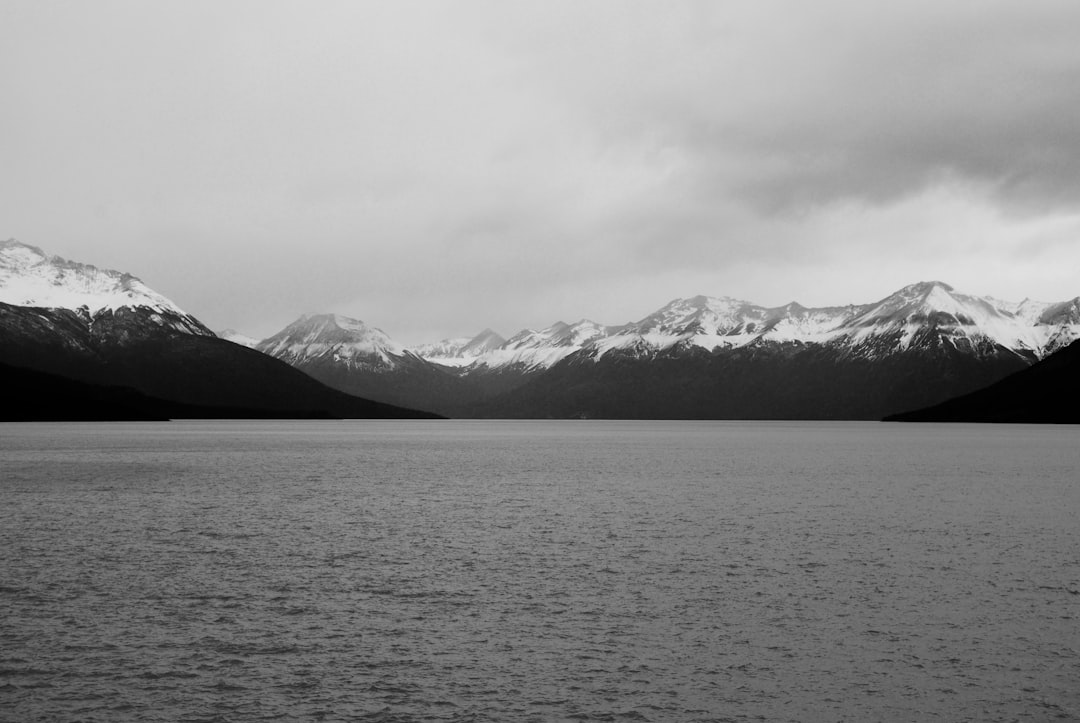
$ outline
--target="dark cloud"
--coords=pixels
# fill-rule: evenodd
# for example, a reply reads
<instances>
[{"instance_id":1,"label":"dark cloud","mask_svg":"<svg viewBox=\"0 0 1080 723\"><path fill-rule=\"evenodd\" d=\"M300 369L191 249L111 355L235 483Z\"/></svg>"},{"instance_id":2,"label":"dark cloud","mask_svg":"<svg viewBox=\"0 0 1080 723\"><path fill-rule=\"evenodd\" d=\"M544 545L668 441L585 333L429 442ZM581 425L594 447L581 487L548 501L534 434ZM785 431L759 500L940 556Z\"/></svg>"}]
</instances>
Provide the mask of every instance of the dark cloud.
<instances>
[{"instance_id":1,"label":"dark cloud","mask_svg":"<svg viewBox=\"0 0 1080 723\"><path fill-rule=\"evenodd\" d=\"M618 60L631 77L615 102L600 92L592 108L615 138L622 129L625 142L666 143L680 151L703 197L736 193L769 211L855 198L883 204L946 181L982 185L1004 205L1073 206L1080 200L1080 126L1072 121L1080 110L1080 6L1066 2L893 3L826 2L805 4L767 2L738 6L717 3L709 6L716 35L706 35L689 22L657 52L643 51ZM678 46L678 56L669 64L661 54ZM601 85L586 73L586 85Z\"/></svg>"}]
</instances>

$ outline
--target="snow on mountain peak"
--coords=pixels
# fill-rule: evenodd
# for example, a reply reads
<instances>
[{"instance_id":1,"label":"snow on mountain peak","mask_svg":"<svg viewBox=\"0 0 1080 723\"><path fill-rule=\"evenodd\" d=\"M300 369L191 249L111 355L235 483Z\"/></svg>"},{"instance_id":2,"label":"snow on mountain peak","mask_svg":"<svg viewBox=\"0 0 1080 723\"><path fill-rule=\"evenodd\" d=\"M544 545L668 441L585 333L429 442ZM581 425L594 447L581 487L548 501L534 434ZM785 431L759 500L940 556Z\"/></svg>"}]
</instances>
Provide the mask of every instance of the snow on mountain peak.
<instances>
[{"instance_id":1,"label":"snow on mountain peak","mask_svg":"<svg viewBox=\"0 0 1080 723\"><path fill-rule=\"evenodd\" d=\"M710 349L720 346L740 346L750 341L762 328L767 319L767 309L739 299L699 295L684 299L676 299L638 322L627 325L613 334L598 347L598 357L613 349L667 348L681 343L685 343Z\"/></svg>"},{"instance_id":2,"label":"snow on mountain peak","mask_svg":"<svg viewBox=\"0 0 1080 723\"><path fill-rule=\"evenodd\" d=\"M505 343L506 339L490 328L485 328L484 330L468 341L464 348L467 352L478 354L497 348Z\"/></svg>"},{"instance_id":3,"label":"snow on mountain peak","mask_svg":"<svg viewBox=\"0 0 1080 723\"><path fill-rule=\"evenodd\" d=\"M475 361L479 357L500 348L506 341L501 335L489 328L485 328L482 332L472 337L463 337L447 339L414 347L411 351L418 356L432 362L446 366L459 367L467 366Z\"/></svg>"},{"instance_id":4,"label":"snow on mountain peak","mask_svg":"<svg viewBox=\"0 0 1080 723\"><path fill-rule=\"evenodd\" d=\"M648 333L660 331L671 332L719 334L730 333L750 323L759 323L763 318L764 308L730 297L711 297L700 295L686 299L675 299L660 309L634 325L640 333Z\"/></svg>"},{"instance_id":5,"label":"snow on mountain peak","mask_svg":"<svg viewBox=\"0 0 1080 723\"><path fill-rule=\"evenodd\" d=\"M405 350L384 332L359 320L338 314L311 313L305 314L276 334L258 343L255 349L292 363L317 358L328 357L349 365L371 368L393 368L398 362L394 359L404 354Z\"/></svg>"},{"instance_id":6,"label":"snow on mountain peak","mask_svg":"<svg viewBox=\"0 0 1080 723\"><path fill-rule=\"evenodd\" d=\"M540 331L524 329L495 350L457 361L454 365L498 367L517 364L528 368L545 368L582 349L594 360L614 350L632 354L649 354L678 346L691 346L711 350L769 343L790 344L826 344L849 349L851 353L874 356L903 351L914 345L950 340L954 345L964 340L965 348L989 350L1002 347L1028 357L1041 357L1080 336L1080 299L1055 305L1029 301L1012 303L957 293L949 283L933 280L908 285L876 303L811 309L793 301L780 307L768 308L730 297L697 296L674 300L637 322L619 326L603 326L586 320L573 325L558 322ZM432 356L432 361L448 363Z\"/></svg>"},{"instance_id":7,"label":"snow on mountain peak","mask_svg":"<svg viewBox=\"0 0 1080 723\"><path fill-rule=\"evenodd\" d=\"M449 339L433 344L427 344L415 348L414 353L427 360L441 365L462 368L477 365L491 368L513 366L528 369L547 368L606 334L609 329L594 322L584 319L572 324L560 321L540 330L525 329L507 340L489 329L468 340Z\"/></svg>"},{"instance_id":8,"label":"snow on mountain peak","mask_svg":"<svg viewBox=\"0 0 1080 723\"><path fill-rule=\"evenodd\" d=\"M906 286L875 304L868 305L867 311L853 322L859 326L878 324L887 321L922 319L932 314L952 316L964 323L971 323L972 316L999 315L1002 311L986 299L955 293L951 286L942 282L931 281L918 283Z\"/></svg>"},{"instance_id":9,"label":"snow on mountain peak","mask_svg":"<svg viewBox=\"0 0 1080 723\"><path fill-rule=\"evenodd\" d=\"M216 336L239 345L254 349L258 344L260 340L241 333L233 329L227 329L215 332Z\"/></svg>"},{"instance_id":10,"label":"snow on mountain peak","mask_svg":"<svg viewBox=\"0 0 1080 723\"><path fill-rule=\"evenodd\" d=\"M465 355L464 350L471 341L473 337L455 337L418 345L411 348L413 353L429 361L450 366L463 366L475 360L475 355Z\"/></svg>"},{"instance_id":11,"label":"snow on mountain peak","mask_svg":"<svg viewBox=\"0 0 1080 723\"><path fill-rule=\"evenodd\" d=\"M951 292L955 290L950 284L937 280L931 280L913 283L904 287L895 294L906 295L911 294L920 295L930 293L937 289L941 289L947 292Z\"/></svg>"},{"instance_id":12,"label":"snow on mountain peak","mask_svg":"<svg viewBox=\"0 0 1080 723\"><path fill-rule=\"evenodd\" d=\"M857 346L871 341L890 337L898 350L908 349L919 335L932 334L954 345L962 342L973 347L988 345L1002 347L1020 354L1044 355L1052 332L1051 327L1037 320L1038 315L1051 305L1025 301L1018 304L958 293L950 285L937 281L910 285L874 304L868 305L865 311L853 319L848 337Z\"/></svg>"},{"instance_id":13,"label":"snow on mountain peak","mask_svg":"<svg viewBox=\"0 0 1080 723\"><path fill-rule=\"evenodd\" d=\"M547 368L607 334L607 328L589 320L583 319L571 325L561 321L540 330L523 330L509 339L496 349L489 351L480 358L479 362L492 367L517 366L528 369Z\"/></svg>"},{"instance_id":14,"label":"snow on mountain peak","mask_svg":"<svg viewBox=\"0 0 1080 723\"><path fill-rule=\"evenodd\" d=\"M212 332L164 296L147 287L142 281L128 273L105 269L48 255L39 248L13 239L0 242L0 302L21 306L77 310L85 308L90 317L124 308L143 308L151 311L156 322L173 327L182 332L210 336Z\"/></svg>"},{"instance_id":15,"label":"snow on mountain peak","mask_svg":"<svg viewBox=\"0 0 1080 723\"><path fill-rule=\"evenodd\" d=\"M105 309L114 309L125 306L145 306L157 309L183 313L175 304L147 287L138 279L129 274L66 260L56 256L48 256L39 248L11 239L0 243L0 301L14 305L74 309L85 306L92 313Z\"/></svg>"}]
</instances>

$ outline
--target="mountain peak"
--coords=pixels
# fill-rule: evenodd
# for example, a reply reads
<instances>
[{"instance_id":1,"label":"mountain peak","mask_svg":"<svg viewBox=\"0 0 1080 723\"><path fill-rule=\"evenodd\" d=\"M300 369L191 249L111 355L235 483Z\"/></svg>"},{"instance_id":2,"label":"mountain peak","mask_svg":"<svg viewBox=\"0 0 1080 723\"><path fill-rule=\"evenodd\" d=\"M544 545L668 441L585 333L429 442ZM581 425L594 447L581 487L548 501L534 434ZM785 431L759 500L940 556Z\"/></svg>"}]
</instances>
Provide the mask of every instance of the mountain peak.
<instances>
[{"instance_id":1,"label":"mountain peak","mask_svg":"<svg viewBox=\"0 0 1080 723\"><path fill-rule=\"evenodd\" d=\"M849 338L858 345L870 344L876 347L876 354L889 347L904 351L914 345L948 345L959 348L1007 349L1019 354L1040 354L1046 347L1047 328L1035 326L1031 317L1035 310L1018 313L1020 305L955 292L952 286L939 281L925 281L907 286L875 304L870 305L852 320Z\"/></svg>"},{"instance_id":2,"label":"mountain peak","mask_svg":"<svg viewBox=\"0 0 1080 723\"><path fill-rule=\"evenodd\" d=\"M765 320L765 309L745 301L725 296L717 297L698 295L690 298L673 300L659 310L630 326L635 334L652 335L662 334L688 338L697 336L718 337L739 333L751 325L757 326Z\"/></svg>"},{"instance_id":3,"label":"mountain peak","mask_svg":"<svg viewBox=\"0 0 1080 723\"><path fill-rule=\"evenodd\" d=\"M922 281L905 286L876 303L868 306L868 314L876 317L884 315L892 316L900 313L904 315L943 312L951 314L963 313L972 305L990 306L988 300L956 293L951 285L938 281Z\"/></svg>"},{"instance_id":4,"label":"mountain peak","mask_svg":"<svg viewBox=\"0 0 1080 723\"><path fill-rule=\"evenodd\" d=\"M15 238L11 238L0 242L0 252L21 252L24 254L36 256L44 259L48 257L43 250L38 247L19 241Z\"/></svg>"},{"instance_id":5,"label":"mountain peak","mask_svg":"<svg viewBox=\"0 0 1080 723\"><path fill-rule=\"evenodd\" d=\"M289 326L301 326L309 328L317 328L324 331L340 330L349 334L366 336L373 332L383 333L381 331L368 326L363 321L336 313L316 312L310 312L304 314Z\"/></svg>"},{"instance_id":6,"label":"mountain peak","mask_svg":"<svg viewBox=\"0 0 1080 723\"><path fill-rule=\"evenodd\" d=\"M499 347L505 343L506 339L490 328L486 328L468 341L462 349L462 353L467 356L474 356Z\"/></svg>"},{"instance_id":7,"label":"mountain peak","mask_svg":"<svg viewBox=\"0 0 1080 723\"><path fill-rule=\"evenodd\" d=\"M906 286L897 293L900 294L917 294L922 295L931 293L936 290L939 289L950 293L954 291L954 287L944 282L937 280L931 280L929 281L922 281Z\"/></svg>"},{"instance_id":8,"label":"mountain peak","mask_svg":"<svg viewBox=\"0 0 1080 723\"><path fill-rule=\"evenodd\" d=\"M678 298L671 301L663 308L690 307L705 310L727 309L742 306L749 305L749 302L724 295L724 296L697 295L687 298Z\"/></svg>"},{"instance_id":9,"label":"mountain peak","mask_svg":"<svg viewBox=\"0 0 1080 723\"><path fill-rule=\"evenodd\" d=\"M371 342L389 348L398 348L382 330L368 325L358 319L335 313L317 312L310 312L304 314L266 341L281 338L290 338L295 341L303 339L307 343L317 342L328 343L362 343Z\"/></svg>"},{"instance_id":10,"label":"mountain peak","mask_svg":"<svg viewBox=\"0 0 1080 723\"><path fill-rule=\"evenodd\" d=\"M111 270L48 255L39 248L13 239L0 242L0 301L14 306L84 310L91 316L124 308L149 310L155 323L168 325L185 332L203 336L213 336L212 332L164 296L151 289L130 273Z\"/></svg>"},{"instance_id":11,"label":"mountain peak","mask_svg":"<svg viewBox=\"0 0 1080 723\"><path fill-rule=\"evenodd\" d=\"M355 365L390 367L394 365L394 357L400 357L405 351L384 332L357 319L334 313L306 313L274 335L258 343L256 349L294 364L306 360L323 357L331 357Z\"/></svg>"},{"instance_id":12,"label":"mountain peak","mask_svg":"<svg viewBox=\"0 0 1080 723\"><path fill-rule=\"evenodd\" d=\"M254 348L258 345L259 340L239 332L231 328L215 332L217 337L250 348Z\"/></svg>"}]
</instances>

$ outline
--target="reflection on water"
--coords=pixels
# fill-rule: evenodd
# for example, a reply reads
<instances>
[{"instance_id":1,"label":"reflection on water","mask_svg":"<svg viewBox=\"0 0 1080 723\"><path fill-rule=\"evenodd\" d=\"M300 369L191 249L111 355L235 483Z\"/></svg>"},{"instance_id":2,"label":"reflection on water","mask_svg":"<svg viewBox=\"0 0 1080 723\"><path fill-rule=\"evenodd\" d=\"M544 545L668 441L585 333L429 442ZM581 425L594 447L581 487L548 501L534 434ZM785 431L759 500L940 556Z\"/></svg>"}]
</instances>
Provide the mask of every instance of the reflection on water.
<instances>
[{"instance_id":1,"label":"reflection on water","mask_svg":"<svg viewBox=\"0 0 1080 723\"><path fill-rule=\"evenodd\" d=\"M162 425L2 425L0 433L0 717L4 720L379 720L383 721L716 720L1080 720L1080 492L1075 428L644 422L187 422Z\"/></svg>"}]
</instances>

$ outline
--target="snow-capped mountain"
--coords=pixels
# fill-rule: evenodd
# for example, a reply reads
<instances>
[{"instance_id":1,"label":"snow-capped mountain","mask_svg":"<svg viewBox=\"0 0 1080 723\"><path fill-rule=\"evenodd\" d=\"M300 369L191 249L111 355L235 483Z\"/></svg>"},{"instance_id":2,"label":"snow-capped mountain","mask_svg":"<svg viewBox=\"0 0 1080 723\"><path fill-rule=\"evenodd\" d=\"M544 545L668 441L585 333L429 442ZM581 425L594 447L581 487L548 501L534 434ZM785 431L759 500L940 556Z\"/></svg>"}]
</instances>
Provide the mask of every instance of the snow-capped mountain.
<instances>
[{"instance_id":1,"label":"snow-capped mountain","mask_svg":"<svg viewBox=\"0 0 1080 723\"><path fill-rule=\"evenodd\" d=\"M250 336L241 333L233 329L227 329L215 332L217 337L245 347L254 349L258 344L260 340Z\"/></svg>"},{"instance_id":2,"label":"snow-capped mountain","mask_svg":"<svg viewBox=\"0 0 1080 723\"><path fill-rule=\"evenodd\" d=\"M403 363L406 351L381 330L367 325L361 321L336 314L305 314L276 334L257 343L255 348L264 353L296 366L317 361L328 361L349 367L378 371L394 369Z\"/></svg>"},{"instance_id":3,"label":"snow-capped mountain","mask_svg":"<svg viewBox=\"0 0 1080 723\"><path fill-rule=\"evenodd\" d=\"M507 340L488 328L476 336L445 340L431 344L424 344L411 348L414 354L433 363L466 371L485 369L515 368L521 371L528 371L545 369L607 334L611 329L587 320L582 320L574 324L559 322L540 330L524 329Z\"/></svg>"},{"instance_id":4,"label":"snow-capped mountain","mask_svg":"<svg viewBox=\"0 0 1080 723\"><path fill-rule=\"evenodd\" d=\"M366 324L340 316L311 314L256 347L339 389L396 404L431 409L454 416L786 418L875 418L965 393L1021 369L1080 338L1080 298L1058 303L1011 302L959 293L943 282L931 281L909 285L873 303L811 309L794 302L776 308L731 298L700 296L674 300L638 321L613 327L587 320L522 331L505 340L488 329L478 335L407 348Z\"/></svg>"},{"instance_id":5,"label":"snow-capped mountain","mask_svg":"<svg viewBox=\"0 0 1080 723\"><path fill-rule=\"evenodd\" d=\"M266 355L220 339L203 324L131 275L49 256L37 248L12 240L0 243L0 366L35 382L45 396L42 405L74 418L97 419L132 414L136 419L151 416L305 417L310 416L368 417L412 417L429 415L352 397L323 385L291 366ZM126 388L101 391L86 384ZM112 410L94 408L97 399Z\"/></svg>"},{"instance_id":6,"label":"snow-capped mountain","mask_svg":"<svg viewBox=\"0 0 1080 723\"><path fill-rule=\"evenodd\" d=\"M1029 360L1039 359L1080 337L1080 298L1054 304L1027 300L1017 303L959 293L945 283L935 281L910 284L876 303L836 307L808 308L793 302L780 307L769 308L728 297L698 296L675 300L637 322L620 326L604 326L586 320L570 326L561 322L540 331L524 330L500 345L469 356L430 345L416 348L414 353L433 362L461 368L464 372L513 367L534 371L550 368L577 351L596 361L612 351L649 355L672 349L694 347L709 351L775 344L817 345L831 348L848 356L871 359L915 349L930 349L945 343L978 354L991 354L1006 350Z\"/></svg>"},{"instance_id":7,"label":"snow-capped mountain","mask_svg":"<svg viewBox=\"0 0 1080 723\"><path fill-rule=\"evenodd\" d=\"M0 243L0 302L23 307L68 309L83 312L90 320L106 315L116 316L122 310L137 310L152 323L184 333L202 336L213 336L212 332L192 316L130 274L66 260L56 256L48 256L39 248L11 239Z\"/></svg>"},{"instance_id":8,"label":"snow-capped mountain","mask_svg":"<svg viewBox=\"0 0 1080 723\"><path fill-rule=\"evenodd\" d=\"M355 416L413 414L338 395L320 384L384 403L460 416L500 417L781 418L870 419L927 406L990 384L1080 340L1080 297L1061 302L1005 301L962 293L939 281L915 283L872 303L810 309L794 302L774 308L727 297L698 296L676 299L636 322L613 326L586 320L521 331L507 339L488 329L475 336L407 348L374 326L337 314L307 314L262 342L229 330L218 335L132 275L49 256L37 248L12 240L0 243L0 362L95 383L128 385L159 399L210 406Z\"/></svg>"},{"instance_id":9,"label":"snow-capped mountain","mask_svg":"<svg viewBox=\"0 0 1080 723\"><path fill-rule=\"evenodd\" d=\"M778 308L768 308L728 297L697 296L687 299L676 299L638 322L618 328L595 343L592 356L597 359L613 349L632 349L644 353L661 351L679 345L697 347L708 350L742 347L755 342L778 342L823 343L835 335L838 328L855 314L859 307L836 307L808 309L794 302Z\"/></svg>"},{"instance_id":10,"label":"snow-capped mountain","mask_svg":"<svg viewBox=\"0 0 1080 723\"><path fill-rule=\"evenodd\" d=\"M462 337L447 339L437 342L416 346L412 350L416 355L429 360L446 366L461 367L473 363L477 358L502 346L507 340L491 329L486 329L473 337Z\"/></svg>"},{"instance_id":11,"label":"snow-capped mountain","mask_svg":"<svg viewBox=\"0 0 1080 723\"><path fill-rule=\"evenodd\" d=\"M872 355L943 344L975 351L1004 348L1024 357L1038 359L1059 348L1064 338L1075 339L1080 333L1080 326L1066 313L1052 314L1044 319L1044 312L1053 305L1026 300L1019 303L1002 302L988 297L979 297L958 293L949 284L933 281L909 285L879 302L869 306L836 330L834 340L851 346L854 352Z\"/></svg>"},{"instance_id":12,"label":"snow-capped mountain","mask_svg":"<svg viewBox=\"0 0 1080 723\"><path fill-rule=\"evenodd\" d=\"M441 411L469 396L466 390L468 384L446 368L434 364L405 349L382 331L359 320L336 314L306 314L254 347L259 351L285 362L327 385L345 392L391 404Z\"/></svg>"},{"instance_id":13,"label":"snow-capped mountain","mask_svg":"<svg viewBox=\"0 0 1080 723\"><path fill-rule=\"evenodd\" d=\"M477 369L484 367L489 369L512 368L527 372L546 369L608 334L610 329L588 320L582 320L572 324L558 322L542 330L523 330L499 346L476 358L474 364Z\"/></svg>"},{"instance_id":14,"label":"snow-capped mountain","mask_svg":"<svg viewBox=\"0 0 1080 723\"><path fill-rule=\"evenodd\" d=\"M673 301L639 321L615 327L585 321L572 326L560 323L540 331L526 330L481 355L453 360L457 375L495 393L467 411L481 416L874 419L893 412L924 406L980 388L1049 355L1080 338L1080 298L1064 302L1010 302L960 293L941 281L914 283L874 303L809 309L795 302L771 308L732 298L699 296ZM417 352L436 363L446 362L422 349Z\"/></svg>"},{"instance_id":15,"label":"snow-capped mountain","mask_svg":"<svg viewBox=\"0 0 1080 723\"><path fill-rule=\"evenodd\" d=\"M1078 335L1077 331L1080 327L1080 297L1068 301L1048 304L1029 303L1034 309L1040 309L1037 319L1037 324L1048 332L1043 350L1043 356L1056 352L1072 344ZM1026 313L1027 309L1022 309L1017 312L1018 316Z\"/></svg>"}]
</instances>

